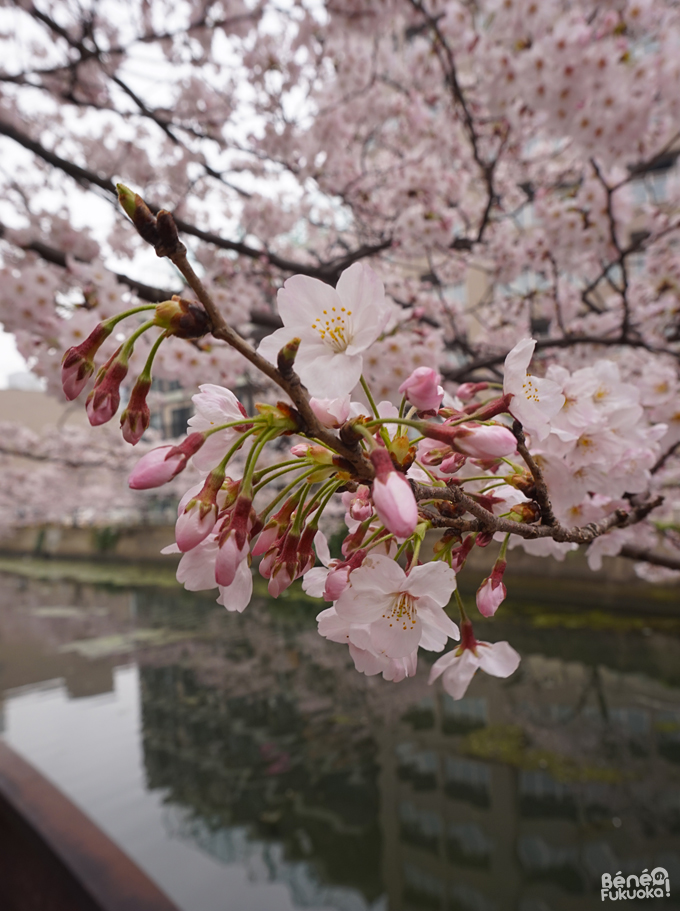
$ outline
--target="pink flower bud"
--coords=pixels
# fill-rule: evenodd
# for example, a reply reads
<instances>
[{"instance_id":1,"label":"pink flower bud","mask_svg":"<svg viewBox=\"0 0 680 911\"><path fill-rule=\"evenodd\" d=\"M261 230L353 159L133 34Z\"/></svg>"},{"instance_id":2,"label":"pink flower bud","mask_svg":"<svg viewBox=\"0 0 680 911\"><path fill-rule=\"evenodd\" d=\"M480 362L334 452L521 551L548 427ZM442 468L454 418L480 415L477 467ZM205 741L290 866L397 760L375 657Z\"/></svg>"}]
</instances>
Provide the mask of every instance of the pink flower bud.
<instances>
[{"instance_id":1,"label":"pink flower bud","mask_svg":"<svg viewBox=\"0 0 680 911\"><path fill-rule=\"evenodd\" d=\"M454 453L441 462L440 469L444 474L454 474L466 463L467 457L461 453Z\"/></svg>"},{"instance_id":2,"label":"pink flower bud","mask_svg":"<svg viewBox=\"0 0 680 911\"><path fill-rule=\"evenodd\" d=\"M216 509L202 510L202 502L193 499L177 520L175 530L175 539L180 551L184 553L191 550L203 541L214 529L217 514Z\"/></svg>"},{"instance_id":3,"label":"pink flower bud","mask_svg":"<svg viewBox=\"0 0 680 911\"><path fill-rule=\"evenodd\" d=\"M131 489L148 489L160 486L168 482L185 468L189 458L199 450L205 440L205 435L201 433L191 433L179 446L163 446L152 450L140 459L127 480Z\"/></svg>"},{"instance_id":4,"label":"pink flower bud","mask_svg":"<svg viewBox=\"0 0 680 911\"><path fill-rule=\"evenodd\" d=\"M444 391L440 384L441 376L434 369L426 367L418 367L412 373L399 387L399 392L405 395L408 401L420 411L437 411L442 403Z\"/></svg>"},{"instance_id":5,"label":"pink flower bud","mask_svg":"<svg viewBox=\"0 0 680 911\"><path fill-rule=\"evenodd\" d=\"M179 513L176 525L176 541L180 551L185 552L190 550L197 546L214 530L219 510L217 499L225 479L225 471L216 469L209 474L203 486L196 496L190 499Z\"/></svg>"},{"instance_id":6,"label":"pink flower bud","mask_svg":"<svg viewBox=\"0 0 680 911\"><path fill-rule=\"evenodd\" d=\"M504 600L507 593L506 588L502 580L506 565L506 561L499 559L496 562L490 576L485 579L476 593L476 600L477 606L481 614L486 617L490 617L494 615L500 605Z\"/></svg>"},{"instance_id":7,"label":"pink flower bud","mask_svg":"<svg viewBox=\"0 0 680 911\"><path fill-rule=\"evenodd\" d=\"M331 428L338 428L347 421L350 413L350 396L349 394L341 398L331 399L310 397L310 406L318 421L324 426Z\"/></svg>"},{"instance_id":8,"label":"pink flower bud","mask_svg":"<svg viewBox=\"0 0 680 911\"><path fill-rule=\"evenodd\" d=\"M487 389L489 385L487 382L483 382L475 383L469 382L460 385L456 391L456 395L459 400L463 402L467 402L478 392Z\"/></svg>"},{"instance_id":9,"label":"pink flower bud","mask_svg":"<svg viewBox=\"0 0 680 911\"><path fill-rule=\"evenodd\" d=\"M407 538L413 533L418 521L418 509L412 489L405 476L395 470L388 452L383 449L374 449L370 455L376 474L372 487L372 498L380 519L388 530L400 538Z\"/></svg>"},{"instance_id":10,"label":"pink flower bud","mask_svg":"<svg viewBox=\"0 0 680 911\"><path fill-rule=\"evenodd\" d=\"M342 496L342 500L350 517L356 521L362 522L371 517L373 513L373 507L370 501L370 489L365 485L359 485L355 493L347 491Z\"/></svg>"},{"instance_id":11,"label":"pink flower bud","mask_svg":"<svg viewBox=\"0 0 680 911\"><path fill-rule=\"evenodd\" d=\"M219 548L217 555L215 567L215 578L219 586L228 586L232 584L236 576L240 563L247 558L249 551L249 542L247 541L239 547L236 534L232 530Z\"/></svg>"},{"instance_id":12,"label":"pink flower bud","mask_svg":"<svg viewBox=\"0 0 680 911\"><path fill-rule=\"evenodd\" d=\"M179 470L181 459L181 455L168 456L175 447L167 445L152 450L144 455L137 463L129 477L128 482L131 489L148 489L160 486L171 480Z\"/></svg>"},{"instance_id":13,"label":"pink flower bud","mask_svg":"<svg viewBox=\"0 0 680 911\"><path fill-rule=\"evenodd\" d=\"M121 427L123 438L134 446L141 439L144 433L148 428L150 421L150 411L146 401L146 397L152 384L150 378L140 376L134 386L127 406L121 416Z\"/></svg>"},{"instance_id":14,"label":"pink flower bud","mask_svg":"<svg viewBox=\"0 0 680 911\"><path fill-rule=\"evenodd\" d=\"M79 345L71 348L65 352L62 362L62 384L64 393L67 399L72 400L76 398L85 387L94 370L94 357L102 344L112 332L111 328L100 322L86 340Z\"/></svg>"},{"instance_id":15,"label":"pink flower bud","mask_svg":"<svg viewBox=\"0 0 680 911\"><path fill-rule=\"evenodd\" d=\"M92 426L98 426L109 421L117 412L120 402L120 385L127 375L128 369L127 356L119 349L100 370L94 387L86 400L86 410L89 421Z\"/></svg>"},{"instance_id":16,"label":"pink flower bud","mask_svg":"<svg viewBox=\"0 0 680 911\"><path fill-rule=\"evenodd\" d=\"M516 438L508 428L499 424L487 425L481 425L472 423L459 425L453 444L458 450L474 458L483 459L495 459L515 453L517 445Z\"/></svg>"}]
</instances>

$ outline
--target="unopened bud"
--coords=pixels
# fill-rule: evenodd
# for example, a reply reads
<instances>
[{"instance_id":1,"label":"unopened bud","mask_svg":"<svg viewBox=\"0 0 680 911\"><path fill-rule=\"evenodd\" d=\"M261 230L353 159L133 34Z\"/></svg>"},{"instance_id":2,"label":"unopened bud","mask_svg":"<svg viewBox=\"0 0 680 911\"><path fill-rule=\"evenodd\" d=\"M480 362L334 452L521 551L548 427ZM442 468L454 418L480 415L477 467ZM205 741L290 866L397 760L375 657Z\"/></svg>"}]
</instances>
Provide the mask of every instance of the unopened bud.
<instances>
[{"instance_id":1,"label":"unopened bud","mask_svg":"<svg viewBox=\"0 0 680 911\"><path fill-rule=\"evenodd\" d=\"M113 327L103 323L99 323L84 342L67 350L64 355L62 362L62 384L64 393L67 399L73 400L82 392L94 370L94 358L100 347L113 331Z\"/></svg>"},{"instance_id":2,"label":"unopened bud","mask_svg":"<svg viewBox=\"0 0 680 911\"><path fill-rule=\"evenodd\" d=\"M142 375L137 380L132 390L128 404L121 416L121 431L125 440L135 446L150 425L150 410L146 401L147 395L151 386L150 378Z\"/></svg>"},{"instance_id":3,"label":"unopened bud","mask_svg":"<svg viewBox=\"0 0 680 911\"><path fill-rule=\"evenodd\" d=\"M128 358L120 347L98 373L95 384L86 401L86 410L89 421L92 426L98 426L107 422L116 414L120 403L120 386L128 373Z\"/></svg>"},{"instance_id":4,"label":"unopened bud","mask_svg":"<svg viewBox=\"0 0 680 911\"><path fill-rule=\"evenodd\" d=\"M157 256L162 257L171 257L180 251L184 252L186 249L180 240L177 227L174 218L170 212L164 209L160 209L157 214L156 218L158 239L155 246Z\"/></svg>"},{"instance_id":5,"label":"unopened bud","mask_svg":"<svg viewBox=\"0 0 680 911\"><path fill-rule=\"evenodd\" d=\"M290 374L292 371L301 341L297 336L281 348L277 356L277 365L279 370L284 376Z\"/></svg>"},{"instance_id":6,"label":"unopened bud","mask_svg":"<svg viewBox=\"0 0 680 911\"><path fill-rule=\"evenodd\" d=\"M121 206L133 223L137 231L146 242L155 247L159 241L157 220L140 195L135 193L123 184L117 184L118 196Z\"/></svg>"},{"instance_id":7,"label":"unopened bud","mask_svg":"<svg viewBox=\"0 0 680 911\"><path fill-rule=\"evenodd\" d=\"M211 328L210 320L206 311L199 303L186 300L174 294L171 299L161 302L156 306L154 320L156 325L166 330L168 334L184 339L200 338L209 332Z\"/></svg>"}]
</instances>

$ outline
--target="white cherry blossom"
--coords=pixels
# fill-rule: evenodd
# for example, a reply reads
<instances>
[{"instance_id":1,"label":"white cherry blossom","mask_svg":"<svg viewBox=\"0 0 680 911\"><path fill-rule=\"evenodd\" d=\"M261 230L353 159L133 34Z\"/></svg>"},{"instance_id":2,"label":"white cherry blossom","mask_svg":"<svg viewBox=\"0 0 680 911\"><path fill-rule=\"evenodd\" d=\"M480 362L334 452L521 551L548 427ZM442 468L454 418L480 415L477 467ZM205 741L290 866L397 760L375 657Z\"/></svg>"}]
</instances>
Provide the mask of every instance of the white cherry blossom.
<instances>
[{"instance_id":1,"label":"white cherry blossom","mask_svg":"<svg viewBox=\"0 0 680 911\"><path fill-rule=\"evenodd\" d=\"M358 261L342 273L335 289L317 279L298 274L288 279L278 293L277 304L284 326L263 340L258 349L260 354L274 363L280 349L294 338L300 338L301 342L295 363L296 370L312 395L319 398L338 398L352 391L358 382L362 371L364 351L379 337L386 325L390 312L385 302L383 284L371 267Z\"/></svg>"},{"instance_id":2,"label":"white cherry blossom","mask_svg":"<svg viewBox=\"0 0 680 911\"><path fill-rule=\"evenodd\" d=\"M566 401L556 382L547 378L540 378L529 374L527 370L537 341L525 337L509 353L505 359L504 392L513 396L509 409L512 415L540 440L545 439L551 431L550 421L561 409Z\"/></svg>"},{"instance_id":3,"label":"white cherry blossom","mask_svg":"<svg viewBox=\"0 0 680 911\"><path fill-rule=\"evenodd\" d=\"M443 649L447 639L459 637L458 627L444 611L456 586L455 572L443 562L437 562L415 567L407 575L399 565L388 557L380 555L369 555L361 566L350 575L349 584L334 605L338 616L343 620L366 628L366 635L354 641L356 645L389 658L407 658L418 646L437 651Z\"/></svg>"}]
</instances>

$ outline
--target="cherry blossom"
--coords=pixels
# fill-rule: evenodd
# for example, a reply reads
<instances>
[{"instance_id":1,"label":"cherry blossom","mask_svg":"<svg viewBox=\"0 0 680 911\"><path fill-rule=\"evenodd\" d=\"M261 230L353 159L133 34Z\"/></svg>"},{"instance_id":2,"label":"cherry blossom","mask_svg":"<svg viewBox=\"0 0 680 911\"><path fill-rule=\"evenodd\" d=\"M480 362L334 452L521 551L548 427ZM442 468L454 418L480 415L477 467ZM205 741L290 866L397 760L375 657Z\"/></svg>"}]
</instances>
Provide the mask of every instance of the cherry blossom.
<instances>
[{"instance_id":1,"label":"cherry blossom","mask_svg":"<svg viewBox=\"0 0 680 911\"><path fill-rule=\"evenodd\" d=\"M302 341L295 365L301 378L313 396L333 398L350 393L359 381L363 364L362 354L378 337L384 329L390 314L384 300L384 287L374 271L364 263L355 263L340 276L335 290L316 279L296 275L287 280L278 294L277 303L284 327L266 338L260 345L259 352L272 361L283 346L297 336Z\"/></svg>"},{"instance_id":2,"label":"cherry blossom","mask_svg":"<svg viewBox=\"0 0 680 911\"><path fill-rule=\"evenodd\" d=\"M376 554L368 557L350 576L350 583L334 604L338 618L367 627L367 637L354 644L390 658L407 658L419 645L436 650L442 650L448 637L459 638L458 627L449 618L444 610L456 586L455 573L443 563L414 567L407 575L397 563L387 557Z\"/></svg>"},{"instance_id":3,"label":"cherry blossom","mask_svg":"<svg viewBox=\"0 0 680 911\"><path fill-rule=\"evenodd\" d=\"M430 685L441 676L444 689L453 699L462 699L478 667L492 676L504 678L509 676L517 670L521 659L518 653L506 641L491 643L475 640L471 624L464 622L461 628L462 640L460 646L448 652L436 661L432 667L429 680Z\"/></svg>"},{"instance_id":4,"label":"cherry blossom","mask_svg":"<svg viewBox=\"0 0 680 911\"><path fill-rule=\"evenodd\" d=\"M514 396L510 408L511 413L529 430L535 433L538 440L543 440L550 432L550 419L559 413L565 403L565 397L555 382L547 378L541 378L528 374L527 369L531 360L536 343L534 339L527 338L519 342L510 352L505 360L505 370L503 387L504 393Z\"/></svg>"}]
</instances>

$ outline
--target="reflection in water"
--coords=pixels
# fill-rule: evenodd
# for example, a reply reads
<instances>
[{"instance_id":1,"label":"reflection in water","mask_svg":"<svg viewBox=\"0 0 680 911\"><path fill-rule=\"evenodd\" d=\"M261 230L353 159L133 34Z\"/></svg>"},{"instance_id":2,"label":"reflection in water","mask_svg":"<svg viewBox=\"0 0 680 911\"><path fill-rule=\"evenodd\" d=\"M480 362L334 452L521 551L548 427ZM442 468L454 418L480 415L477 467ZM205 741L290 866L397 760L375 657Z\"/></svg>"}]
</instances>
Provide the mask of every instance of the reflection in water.
<instances>
[{"instance_id":1,"label":"reflection in water","mask_svg":"<svg viewBox=\"0 0 680 911\"><path fill-rule=\"evenodd\" d=\"M647 628L593 614L595 630L580 622L547 629L547 612L526 609L510 621L488 623L486 639L510 638L525 657L520 672L509 680L478 677L460 702L426 686L427 670L397 686L359 676L346 662L346 652L316 636L311 606L292 597L279 603L256 602L241 616L230 615L200 596L144 590L115 592L67 583L47 586L6 576L0 613L0 685L14 717L21 712L21 694L48 681L65 681L71 700L111 691L116 667L132 661L139 667L140 755L147 792L161 799L166 838L188 844L221 864L242 867L254 881L284 884L292 906L309 908L476 911L559 911L600 907L601 873L637 874L660 865L670 872L671 896L662 907L675 907L680 875L680 627L667 618L649 619ZM191 881L201 877L185 857L185 908L195 910ZM244 911L263 907L245 894ZM219 895L215 907L236 907Z\"/></svg>"}]
</instances>

